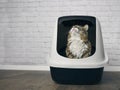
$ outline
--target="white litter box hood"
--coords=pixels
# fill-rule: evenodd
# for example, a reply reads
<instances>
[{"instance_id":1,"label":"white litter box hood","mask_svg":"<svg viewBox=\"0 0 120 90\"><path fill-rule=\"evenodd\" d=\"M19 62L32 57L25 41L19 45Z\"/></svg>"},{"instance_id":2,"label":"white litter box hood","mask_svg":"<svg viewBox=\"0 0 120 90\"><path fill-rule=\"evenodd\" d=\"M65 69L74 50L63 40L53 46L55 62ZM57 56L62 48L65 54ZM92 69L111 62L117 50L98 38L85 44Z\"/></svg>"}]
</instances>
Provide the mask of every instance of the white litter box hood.
<instances>
[{"instance_id":1,"label":"white litter box hood","mask_svg":"<svg viewBox=\"0 0 120 90\"><path fill-rule=\"evenodd\" d=\"M58 26L57 28L58 24L58 22L56 19L54 34L53 39L51 52L49 56L48 57L48 62L50 66L54 67L69 68L95 68L104 67L104 65L108 62L108 58L104 50L102 35L101 31L101 27L99 22L97 18L96 19L96 50L94 54L93 55L86 58L78 59L72 59L59 55L56 49L57 47L57 32Z\"/></svg>"}]
</instances>

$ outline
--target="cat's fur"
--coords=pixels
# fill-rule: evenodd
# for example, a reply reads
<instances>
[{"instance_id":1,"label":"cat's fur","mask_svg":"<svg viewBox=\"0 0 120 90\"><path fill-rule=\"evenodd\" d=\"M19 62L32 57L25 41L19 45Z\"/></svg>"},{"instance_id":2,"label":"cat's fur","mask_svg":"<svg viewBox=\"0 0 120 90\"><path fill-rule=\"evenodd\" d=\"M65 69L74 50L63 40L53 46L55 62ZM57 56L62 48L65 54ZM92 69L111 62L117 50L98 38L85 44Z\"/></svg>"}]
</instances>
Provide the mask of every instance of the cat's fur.
<instances>
[{"instance_id":1,"label":"cat's fur","mask_svg":"<svg viewBox=\"0 0 120 90\"><path fill-rule=\"evenodd\" d=\"M89 56L90 56L91 52L91 44L89 40L88 39L88 32L87 32L89 28L89 27L87 24L83 26L78 25L74 25L71 29L68 34L67 42L66 55L68 58L78 59L81 58L85 58Z\"/></svg>"}]
</instances>

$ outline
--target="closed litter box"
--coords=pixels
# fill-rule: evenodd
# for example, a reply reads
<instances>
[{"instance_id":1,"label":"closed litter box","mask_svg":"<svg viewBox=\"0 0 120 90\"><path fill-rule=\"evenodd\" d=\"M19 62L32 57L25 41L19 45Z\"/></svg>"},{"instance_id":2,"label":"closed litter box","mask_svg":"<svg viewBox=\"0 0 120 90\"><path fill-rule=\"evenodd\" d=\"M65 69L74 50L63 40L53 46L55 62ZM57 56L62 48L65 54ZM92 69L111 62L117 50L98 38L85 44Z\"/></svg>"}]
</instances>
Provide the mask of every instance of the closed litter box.
<instances>
[{"instance_id":1,"label":"closed litter box","mask_svg":"<svg viewBox=\"0 0 120 90\"><path fill-rule=\"evenodd\" d=\"M101 31L101 27L99 22L97 18L92 16L61 16L63 17L59 17L57 21L56 19L56 22L53 39L52 42L52 47L51 52L48 58L48 60L50 67L51 76L54 81L61 84L82 84L86 85L95 84L99 83L101 81L104 67L108 60L108 58L104 50L102 35Z\"/></svg>"}]
</instances>

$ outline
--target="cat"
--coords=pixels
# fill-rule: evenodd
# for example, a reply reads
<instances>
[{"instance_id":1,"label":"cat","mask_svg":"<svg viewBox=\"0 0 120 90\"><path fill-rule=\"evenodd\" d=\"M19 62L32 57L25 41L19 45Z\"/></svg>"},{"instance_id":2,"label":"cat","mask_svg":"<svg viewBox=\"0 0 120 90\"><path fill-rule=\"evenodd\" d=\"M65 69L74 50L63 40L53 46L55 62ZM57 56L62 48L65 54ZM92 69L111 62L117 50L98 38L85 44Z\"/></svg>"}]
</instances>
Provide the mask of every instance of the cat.
<instances>
[{"instance_id":1,"label":"cat","mask_svg":"<svg viewBox=\"0 0 120 90\"><path fill-rule=\"evenodd\" d=\"M89 57L91 54L91 44L89 40L88 39L88 32L87 32L89 28L89 27L87 24L83 26L79 25L76 25L72 26L72 27L68 33L67 42L66 52L65 50L66 54L66 56L69 58L73 59L77 59Z\"/></svg>"}]
</instances>

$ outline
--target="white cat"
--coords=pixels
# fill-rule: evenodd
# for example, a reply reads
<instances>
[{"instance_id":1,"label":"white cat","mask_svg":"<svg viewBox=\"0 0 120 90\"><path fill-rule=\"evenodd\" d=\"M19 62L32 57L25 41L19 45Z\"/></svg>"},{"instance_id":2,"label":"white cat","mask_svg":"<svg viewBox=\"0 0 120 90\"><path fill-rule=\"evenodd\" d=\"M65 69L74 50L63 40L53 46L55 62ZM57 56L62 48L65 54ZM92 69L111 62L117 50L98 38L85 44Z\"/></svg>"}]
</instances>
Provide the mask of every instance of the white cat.
<instances>
[{"instance_id":1,"label":"white cat","mask_svg":"<svg viewBox=\"0 0 120 90\"><path fill-rule=\"evenodd\" d=\"M89 27L88 25L81 26L79 25L74 25L69 32L67 42L68 40L67 45L66 52L66 56L70 58L75 58L76 59L88 57L91 53L91 44L88 39L88 32L87 31Z\"/></svg>"}]
</instances>

